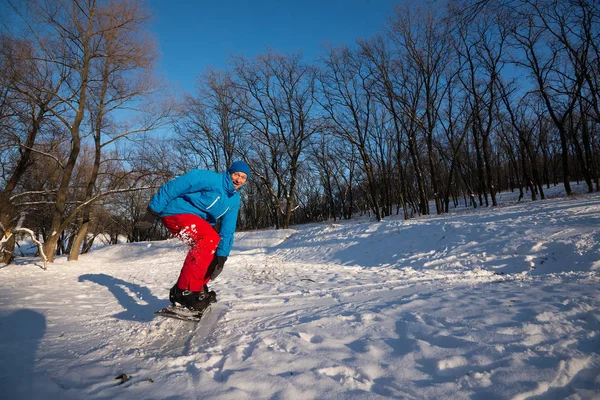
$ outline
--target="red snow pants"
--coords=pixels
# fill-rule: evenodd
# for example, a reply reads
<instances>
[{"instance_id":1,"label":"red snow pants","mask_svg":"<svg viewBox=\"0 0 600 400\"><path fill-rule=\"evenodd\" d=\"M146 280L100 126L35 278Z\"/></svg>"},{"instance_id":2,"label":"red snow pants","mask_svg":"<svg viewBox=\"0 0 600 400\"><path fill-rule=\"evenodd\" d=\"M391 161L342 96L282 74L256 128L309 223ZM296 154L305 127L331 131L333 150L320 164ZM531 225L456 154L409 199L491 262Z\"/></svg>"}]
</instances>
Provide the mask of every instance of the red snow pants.
<instances>
[{"instance_id":1,"label":"red snow pants","mask_svg":"<svg viewBox=\"0 0 600 400\"><path fill-rule=\"evenodd\" d=\"M178 288L195 292L203 291L203 286L211 279L206 274L220 240L220 236L210 224L198 216L193 214L178 214L162 218L162 223L171 233L179 238L186 243L191 246L185 260L177 282Z\"/></svg>"}]
</instances>

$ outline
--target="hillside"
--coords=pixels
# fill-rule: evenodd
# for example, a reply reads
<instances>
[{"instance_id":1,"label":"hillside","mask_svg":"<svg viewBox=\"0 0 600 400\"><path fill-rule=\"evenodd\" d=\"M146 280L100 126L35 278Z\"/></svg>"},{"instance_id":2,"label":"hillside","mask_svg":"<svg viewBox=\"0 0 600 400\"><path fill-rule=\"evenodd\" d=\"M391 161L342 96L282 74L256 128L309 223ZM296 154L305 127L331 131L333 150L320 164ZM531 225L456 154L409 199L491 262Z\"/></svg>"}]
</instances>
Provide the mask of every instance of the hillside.
<instances>
[{"instance_id":1,"label":"hillside","mask_svg":"<svg viewBox=\"0 0 600 400\"><path fill-rule=\"evenodd\" d=\"M36 259L19 257L16 264L0 268L0 391L5 399L205 399L451 399L592 399L600 396L600 193L569 198L556 197L544 201L515 203L508 194L498 208L463 209L447 215L423 217L407 221L393 217L381 223L363 220L301 226L293 229L240 232L222 275L211 286L220 298L211 316L218 321L210 328L154 316L153 312L167 304L168 290L177 278L187 248L176 240L100 247L71 264L61 257L44 272ZM114 378L122 374L129 376L124 382Z\"/></svg>"}]
</instances>

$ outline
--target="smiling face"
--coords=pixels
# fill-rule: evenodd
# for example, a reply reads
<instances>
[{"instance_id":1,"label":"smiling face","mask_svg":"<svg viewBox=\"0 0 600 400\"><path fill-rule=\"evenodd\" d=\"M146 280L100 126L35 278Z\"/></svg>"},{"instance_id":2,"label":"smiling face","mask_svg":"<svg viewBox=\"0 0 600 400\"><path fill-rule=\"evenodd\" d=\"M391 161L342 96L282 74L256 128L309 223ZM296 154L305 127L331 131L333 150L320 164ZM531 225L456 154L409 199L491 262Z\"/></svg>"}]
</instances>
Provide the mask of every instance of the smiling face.
<instances>
[{"instance_id":1,"label":"smiling face","mask_svg":"<svg viewBox=\"0 0 600 400\"><path fill-rule=\"evenodd\" d=\"M238 190L245 184L247 180L247 176L245 173L241 172L233 172L231 175L232 181L234 186L236 190Z\"/></svg>"}]
</instances>

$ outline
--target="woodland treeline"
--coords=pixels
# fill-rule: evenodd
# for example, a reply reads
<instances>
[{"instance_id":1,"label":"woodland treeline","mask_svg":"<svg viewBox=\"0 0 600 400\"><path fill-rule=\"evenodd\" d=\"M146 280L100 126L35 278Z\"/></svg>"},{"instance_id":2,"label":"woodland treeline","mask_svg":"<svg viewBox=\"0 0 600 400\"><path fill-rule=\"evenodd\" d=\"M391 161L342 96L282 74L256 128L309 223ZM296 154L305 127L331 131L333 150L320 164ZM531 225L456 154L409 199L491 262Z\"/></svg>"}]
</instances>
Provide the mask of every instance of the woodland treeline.
<instances>
[{"instance_id":1,"label":"woodland treeline","mask_svg":"<svg viewBox=\"0 0 600 400\"><path fill-rule=\"evenodd\" d=\"M146 237L134 228L154 192L165 182L196 167L224 171L232 160L244 159L251 165L254 175L244 189L239 229L280 228L307 222L343 219L367 213L377 220L399 214L408 219L420 215L445 213L456 207L495 206L498 191L514 190L532 200L544 199L546 187L562 184L569 195L572 181L585 181L590 192L599 190L600 145L600 3L592 0L522 0L426 2L400 2L377 36L338 47L324 47L320 59L310 62L300 54L282 54L271 51L251 58L233 55L226 68L198 71L198 85L181 98L170 96L167 83L155 77L158 48L149 30L152 10L138 0L11 0L0 33L0 232L2 236L0 262L10 262L15 254L15 234L31 233L43 243L46 258L68 253L70 261L87 251L96 235L125 236L131 241L167 236L158 223Z\"/></svg>"}]
</instances>

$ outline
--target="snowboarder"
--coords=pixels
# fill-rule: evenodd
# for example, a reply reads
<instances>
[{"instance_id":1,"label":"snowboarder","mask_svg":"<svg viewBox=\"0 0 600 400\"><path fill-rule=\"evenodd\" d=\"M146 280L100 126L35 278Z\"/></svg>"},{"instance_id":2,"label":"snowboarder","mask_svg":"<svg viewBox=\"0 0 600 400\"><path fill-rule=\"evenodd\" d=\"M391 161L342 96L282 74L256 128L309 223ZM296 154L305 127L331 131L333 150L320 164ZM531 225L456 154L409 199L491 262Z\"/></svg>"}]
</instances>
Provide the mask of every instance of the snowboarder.
<instances>
[{"instance_id":1,"label":"snowboarder","mask_svg":"<svg viewBox=\"0 0 600 400\"><path fill-rule=\"evenodd\" d=\"M170 232L191 246L175 285L171 288L169 298L173 304L177 303L192 310L202 311L217 299L214 291L209 291L207 284L210 280L214 280L222 271L233 244L240 203L239 191L251 175L250 166L245 161L237 161L232 163L226 173L195 169L164 184L150 201L146 213L136 227L141 230L149 230L158 218ZM221 224L218 234L213 226L220 220Z\"/></svg>"}]
</instances>

